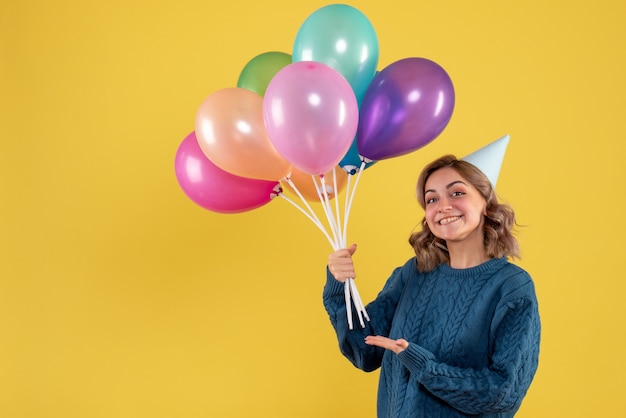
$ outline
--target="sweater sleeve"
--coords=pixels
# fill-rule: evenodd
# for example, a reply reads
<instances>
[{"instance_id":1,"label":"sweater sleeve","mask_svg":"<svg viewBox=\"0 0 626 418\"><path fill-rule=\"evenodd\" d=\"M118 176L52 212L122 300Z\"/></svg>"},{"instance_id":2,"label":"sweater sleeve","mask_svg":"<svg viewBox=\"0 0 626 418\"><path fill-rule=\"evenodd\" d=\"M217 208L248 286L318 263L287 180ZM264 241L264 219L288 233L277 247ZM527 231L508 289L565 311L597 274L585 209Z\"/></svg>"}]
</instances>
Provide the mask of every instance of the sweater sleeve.
<instances>
[{"instance_id":1,"label":"sweater sleeve","mask_svg":"<svg viewBox=\"0 0 626 418\"><path fill-rule=\"evenodd\" d=\"M409 275L407 270L415 267L415 259L411 260L404 267L396 268L388 279L385 285L374 301L365 306L370 321L365 320L365 328L361 327L356 311L352 306L353 329L349 329L344 289L344 283L337 281L326 268L327 278L323 293L323 303L337 336L341 352L347 358L358 368L368 372L375 370L380 367L385 349L378 347L366 345L364 340L367 335L388 335L395 310L403 291Z\"/></svg>"},{"instance_id":2,"label":"sweater sleeve","mask_svg":"<svg viewBox=\"0 0 626 418\"><path fill-rule=\"evenodd\" d=\"M438 362L434 355L416 343L410 342L409 347L398 355L399 360L406 366L429 391L455 408L467 414L493 413L517 410L532 381L538 365L540 333L540 323L538 309L532 282L526 282L526 296L520 295L520 288L499 305L495 314L492 326L492 352L489 367L480 370L455 367Z\"/></svg>"}]
</instances>

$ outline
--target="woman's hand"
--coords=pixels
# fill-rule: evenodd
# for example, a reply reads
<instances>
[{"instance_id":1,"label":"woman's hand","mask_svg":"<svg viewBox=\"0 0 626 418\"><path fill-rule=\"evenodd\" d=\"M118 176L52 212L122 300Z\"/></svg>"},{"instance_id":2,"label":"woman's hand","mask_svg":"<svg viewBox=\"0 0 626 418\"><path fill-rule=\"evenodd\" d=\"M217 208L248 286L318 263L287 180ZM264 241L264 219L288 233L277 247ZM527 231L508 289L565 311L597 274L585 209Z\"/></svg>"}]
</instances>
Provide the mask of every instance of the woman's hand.
<instances>
[{"instance_id":1,"label":"woman's hand","mask_svg":"<svg viewBox=\"0 0 626 418\"><path fill-rule=\"evenodd\" d=\"M406 340L400 339L394 340L386 337L380 336L367 336L365 339L365 344L372 345L387 349L392 351L396 354L400 353L408 348L409 344Z\"/></svg>"},{"instance_id":2,"label":"woman's hand","mask_svg":"<svg viewBox=\"0 0 626 418\"><path fill-rule=\"evenodd\" d=\"M340 249L330 254L328 258L328 267L330 272L338 281L343 282L349 278L354 279L356 275L352 257L356 250L356 244L354 244L346 249Z\"/></svg>"}]
</instances>

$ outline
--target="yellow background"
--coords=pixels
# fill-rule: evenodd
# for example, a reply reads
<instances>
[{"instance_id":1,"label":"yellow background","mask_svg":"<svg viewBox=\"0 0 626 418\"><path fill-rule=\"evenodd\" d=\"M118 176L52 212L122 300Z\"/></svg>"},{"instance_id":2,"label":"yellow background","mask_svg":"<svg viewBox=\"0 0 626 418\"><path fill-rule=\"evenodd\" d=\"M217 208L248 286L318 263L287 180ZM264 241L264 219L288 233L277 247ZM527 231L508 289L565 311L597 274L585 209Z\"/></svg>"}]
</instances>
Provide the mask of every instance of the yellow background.
<instances>
[{"instance_id":1,"label":"yellow background","mask_svg":"<svg viewBox=\"0 0 626 418\"><path fill-rule=\"evenodd\" d=\"M280 198L257 210L235 215L212 214L191 202L182 192L174 176L173 163L177 146L192 129L197 107L212 91L234 86L245 63L259 53L275 50L290 53L299 26L314 10L329 3L317 1L149 1L1 0L0 15L0 417L374 417L378 373L362 374L341 357L320 299L329 244L309 220ZM376 30L380 46L379 69L406 56L426 57L442 65L455 83L456 108L449 126L434 142L419 151L375 165L361 177L350 219L349 241L360 244L356 257L362 299L372 299L392 269L412 254L405 240L423 214L415 202L414 184L421 166L444 153L465 155L507 133L512 136L498 185L499 195L515 207L521 225L522 265L536 281L543 324L543 339L539 371L518 417L626 416L623 391L626 316L624 306L624 144L626 7L622 1L405 1L355 0L351 4L367 15Z\"/></svg>"}]
</instances>

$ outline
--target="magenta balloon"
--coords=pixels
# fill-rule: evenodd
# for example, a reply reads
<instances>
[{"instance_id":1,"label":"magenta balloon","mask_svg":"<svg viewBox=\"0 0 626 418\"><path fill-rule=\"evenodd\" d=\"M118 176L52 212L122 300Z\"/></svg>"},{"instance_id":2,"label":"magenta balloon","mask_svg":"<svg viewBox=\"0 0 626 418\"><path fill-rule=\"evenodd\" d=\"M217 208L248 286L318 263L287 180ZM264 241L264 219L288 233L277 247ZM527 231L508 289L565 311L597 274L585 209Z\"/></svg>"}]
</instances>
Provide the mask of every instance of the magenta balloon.
<instances>
[{"instance_id":1,"label":"magenta balloon","mask_svg":"<svg viewBox=\"0 0 626 418\"><path fill-rule=\"evenodd\" d=\"M191 132L182 142L177 151L175 159L175 172L179 185L187 196L198 205L210 211L221 213L237 213L252 210L267 204L277 193L280 182L252 179L236 176L220 169L207 158L198 144L195 132Z\"/></svg>"},{"instance_id":2,"label":"magenta balloon","mask_svg":"<svg viewBox=\"0 0 626 418\"><path fill-rule=\"evenodd\" d=\"M380 160L400 156L416 150L426 145L435 139L447 125L452 115L455 101L455 93L451 79L441 66L434 62L423 58L407 58L392 63L375 76L367 90L360 108L360 117L357 136L357 144L360 155L372 160Z\"/></svg>"},{"instance_id":3,"label":"magenta balloon","mask_svg":"<svg viewBox=\"0 0 626 418\"><path fill-rule=\"evenodd\" d=\"M267 133L276 150L290 163L301 171L315 175L321 175L336 166L348 150L354 138L358 124L358 104L354 93L350 85L340 73L323 63L311 61L303 61L290 64L281 69L273 78L267 88L264 96L263 111Z\"/></svg>"}]
</instances>

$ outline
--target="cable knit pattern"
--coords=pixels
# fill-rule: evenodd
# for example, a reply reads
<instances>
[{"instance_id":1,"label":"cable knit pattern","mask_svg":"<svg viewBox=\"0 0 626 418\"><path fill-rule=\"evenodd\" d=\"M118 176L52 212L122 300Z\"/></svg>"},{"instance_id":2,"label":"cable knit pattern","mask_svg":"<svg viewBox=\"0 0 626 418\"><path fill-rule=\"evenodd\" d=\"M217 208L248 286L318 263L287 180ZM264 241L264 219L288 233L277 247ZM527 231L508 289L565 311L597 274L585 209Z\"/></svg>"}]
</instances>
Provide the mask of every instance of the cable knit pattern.
<instances>
[{"instance_id":1,"label":"cable knit pattern","mask_svg":"<svg viewBox=\"0 0 626 418\"><path fill-rule=\"evenodd\" d=\"M363 330L354 315L354 330L348 330L343 287L328 271L323 296L324 305L337 334L341 351L356 367L370 372L381 366L377 409L379 418L512 417L519 407L537 370L540 338L540 322L533 282L525 271L508 262L504 256L468 269L454 269L444 264L429 273L418 273L414 258L394 271L375 300L366 307L371 320ZM383 335L394 339L405 338L410 346L400 354L364 344L366 335Z\"/></svg>"}]
</instances>

